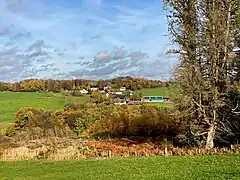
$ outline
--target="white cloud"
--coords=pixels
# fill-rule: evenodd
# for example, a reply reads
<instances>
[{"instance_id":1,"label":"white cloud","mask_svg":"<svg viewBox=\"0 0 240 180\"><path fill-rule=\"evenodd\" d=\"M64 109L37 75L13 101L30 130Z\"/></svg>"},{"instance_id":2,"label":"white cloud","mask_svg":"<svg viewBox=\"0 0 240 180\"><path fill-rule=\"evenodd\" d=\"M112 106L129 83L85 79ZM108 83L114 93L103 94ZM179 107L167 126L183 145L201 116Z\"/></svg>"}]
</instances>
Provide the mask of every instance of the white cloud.
<instances>
[{"instance_id":1,"label":"white cloud","mask_svg":"<svg viewBox=\"0 0 240 180\"><path fill-rule=\"evenodd\" d=\"M3 6L4 2L0 2L0 32L2 27L7 27L12 24L18 29L17 33L21 35L23 32L32 34L30 37L24 36L20 39L9 39L10 37L4 37L2 46L4 47L6 43L10 43L5 47L9 47L12 42L19 49L25 49L32 43L37 40L43 41L46 46L52 46L46 52L36 53L34 55L44 54L48 53L57 68L62 72L66 73L70 71L78 70L80 65L72 64L79 61L79 57L85 57L80 60L85 63L93 62L95 55L99 52L98 57L105 57L113 54L107 52L103 53L105 49L110 49L115 46L120 47L124 47L130 51L142 51L147 53L148 57L145 63L155 61L158 53L163 54L163 50L168 42L168 38L161 35L166 33L167 29L164 15L159 10L159 8L152 6L150 3L143 8L131 8L128 4L119 6L117 1L112 1L110 4L105 1L95 0L84 0L84 4L71 4L68 2L58 2L56 5L54 1L42 0L22 0L25 2L18 7L18 11L7 8L7 6ZM169 58L163 55L158 61L167 61ZM16 0L15 5L10 5L15 9L19 2ZM38 64L44 63L44 60L39 59ZM58 52L53 50L58 48ZM45 73L41 71L41 76Z\"/></svg>"}]
</instances>

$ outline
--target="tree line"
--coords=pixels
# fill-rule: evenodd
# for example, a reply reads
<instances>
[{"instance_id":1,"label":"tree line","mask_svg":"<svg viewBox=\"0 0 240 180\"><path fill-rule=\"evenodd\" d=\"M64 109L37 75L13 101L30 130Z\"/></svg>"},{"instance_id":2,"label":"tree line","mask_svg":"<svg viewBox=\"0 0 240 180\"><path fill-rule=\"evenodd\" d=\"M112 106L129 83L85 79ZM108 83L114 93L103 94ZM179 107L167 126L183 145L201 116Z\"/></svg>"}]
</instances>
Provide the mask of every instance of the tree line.
<instances>
[{"instance_id":1,"label":"tree line","mask_svg":"<svg viewBox=\"0 0 240 180\"><path fill-rule=\"evenodd\" d=\"M126 88L134 91L137 90L144 88L149 88L164 87L169 86L169 82L163 82L159 80L152 80L141 78L135 78L128 76L124 77L120 77L108 80L98 80L98 81L82 79L66 80L59 80L49 79L45 80L41 79L28 79L17 82L9 83L11 82L0 82L0 91L26 92L39 92L43 91L52 92L59 92L63 90L68 90L68 91L84 89L90 89L91 86L96 86L101 89L103 90L104 86L109 86L113 89L117 89L121 87L126 87Z\"/></svg>"}]
</instances>

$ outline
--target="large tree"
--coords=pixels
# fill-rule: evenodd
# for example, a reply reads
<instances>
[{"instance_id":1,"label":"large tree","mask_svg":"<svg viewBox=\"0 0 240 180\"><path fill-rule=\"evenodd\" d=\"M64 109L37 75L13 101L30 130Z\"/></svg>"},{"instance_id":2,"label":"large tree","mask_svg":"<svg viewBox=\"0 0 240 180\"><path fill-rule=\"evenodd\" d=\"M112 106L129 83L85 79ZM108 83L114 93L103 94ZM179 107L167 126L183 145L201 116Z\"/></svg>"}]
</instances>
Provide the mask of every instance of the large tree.
<instances>
[{"instance_id":1,"label":"large tree","mask_svg":"<svg viewBox=\"0 0 240 180\"><path fill-rule=\"evenodd\" d=\"M178 94L175 100L175 107L184 119L190 132L195 136L206 134L205 145L208 149L214 147L214 140L219 132L227 129L226 126L230 116L232 107L230 100L229 94L232 81L231 80L232 65L234 59L230 55L235 45L234 35L236 30L236 16L239 9L239 3L235 0L166 0L165 4L168 10L169 29L174 43L176 43L178 49L172 52L179 53L179 62L174 75L174 80L178 90Z\"/></svg>"}]
</instances>

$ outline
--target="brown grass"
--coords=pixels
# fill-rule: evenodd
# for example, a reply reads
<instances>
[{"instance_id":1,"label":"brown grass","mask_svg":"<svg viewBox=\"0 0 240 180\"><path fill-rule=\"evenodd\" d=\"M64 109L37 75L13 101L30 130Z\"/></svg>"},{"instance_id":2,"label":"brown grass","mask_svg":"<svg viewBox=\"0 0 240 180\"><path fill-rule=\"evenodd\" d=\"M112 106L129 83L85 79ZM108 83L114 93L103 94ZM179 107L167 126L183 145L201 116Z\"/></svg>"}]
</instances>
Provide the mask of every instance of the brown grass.
<instances>
[{"instance_id":1,"label":"brown grass","mask_svg":"<svg viewBox=\"0 0 240 180\"><path fill-rule=\"evenodd\" d=\"M28 141L14 142L9 140L5 141L1 144L0 153L0 159L3 160L13 161L18 160L34 160L38 159L53 160L68 160L88 158L95 158L118 157L147 156L153 156L157 155L166 156L183 156L204 155L221 154L236 153L240 153L240 147L224 148L218 149L220 148L209 149L199 148L195 148L187 149L181 148L165 147L149 143L136 144L133 142L125 139L119 140L92 140L86 141L79 139L75 140L71 139L55 138L45 139Z\"/></svg>"}]
</instances>

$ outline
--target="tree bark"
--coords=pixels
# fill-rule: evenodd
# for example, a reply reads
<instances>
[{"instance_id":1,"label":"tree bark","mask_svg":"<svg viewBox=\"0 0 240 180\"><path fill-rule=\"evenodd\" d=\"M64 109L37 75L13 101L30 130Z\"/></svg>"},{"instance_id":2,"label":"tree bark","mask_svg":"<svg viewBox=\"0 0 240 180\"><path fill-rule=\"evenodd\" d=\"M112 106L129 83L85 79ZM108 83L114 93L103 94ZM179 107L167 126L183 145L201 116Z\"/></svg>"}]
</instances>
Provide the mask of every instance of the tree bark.
<instances>
[{"instance_id":1,"label":"tree bark","mask_svg":"<svg viewBox=\"0 0 240 180\"><path fill-rule=\"evenodd\" d=\"M215 132L215 126L213 125L211 125L209 129L207 138L206 142L206 146L204 147L209 148L213 148L214 146L214 139L216 130Z\"/></svg>"}]
</instances>

